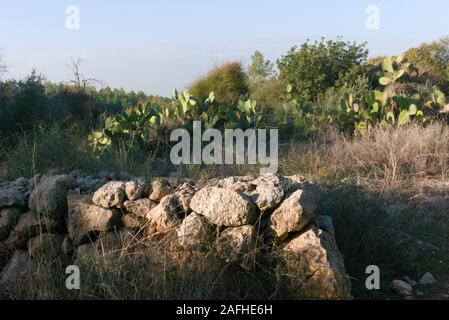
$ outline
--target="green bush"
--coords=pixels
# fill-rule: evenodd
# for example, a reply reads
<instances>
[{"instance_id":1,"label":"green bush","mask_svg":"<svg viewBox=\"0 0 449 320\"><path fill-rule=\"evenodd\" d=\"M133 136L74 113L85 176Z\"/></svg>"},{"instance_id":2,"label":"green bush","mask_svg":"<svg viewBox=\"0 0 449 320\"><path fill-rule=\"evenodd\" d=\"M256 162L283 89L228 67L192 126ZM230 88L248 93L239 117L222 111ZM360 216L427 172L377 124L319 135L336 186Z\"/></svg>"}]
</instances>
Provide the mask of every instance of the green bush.
<instances>
[{"instance_id":1,"label":"green bush","mask_svg":"<svg viewBox=\"0 0 449 320\"><path fill-rule=\"evenodd\" d=\"M291 48L289 52L278 61L278 66L281 78L292 85L294 89L293 96L300 101L315 101L319 94L321 94L327 89L335 85L350 72L354 74L354 68L362 65L366 60L368 53L366 48L366 44L361 44L346 42L342 41L340 38L335 41L331 40L325 41L323 37L320 42L313 43L307 42L298 47Z\"/></svg>"},{"instance_id":2,"label":"green bush","mask_svg":"<svg viewBox=\"0 0 449 320\"><path fill-rule=\"evenodd\" d=\"M209 92L214 92L217 102L222 103L233 103L241 95L249 92L247 76L242 67L241 63L237 62L231 62L215 68L209 72L207 76L195 82L188 90L193 95L201 100L206 100L209 96Z\"/></svg>"}]
</instances>

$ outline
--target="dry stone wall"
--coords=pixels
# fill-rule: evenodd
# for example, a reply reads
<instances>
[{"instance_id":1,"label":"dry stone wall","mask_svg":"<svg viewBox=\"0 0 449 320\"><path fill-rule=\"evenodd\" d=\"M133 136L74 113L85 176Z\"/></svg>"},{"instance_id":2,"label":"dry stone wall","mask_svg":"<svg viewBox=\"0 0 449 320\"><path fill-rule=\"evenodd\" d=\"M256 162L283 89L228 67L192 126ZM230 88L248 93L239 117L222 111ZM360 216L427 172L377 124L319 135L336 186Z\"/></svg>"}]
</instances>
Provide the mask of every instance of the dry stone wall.
<instances>
[{"instance_id":1,"label":"dry stone wall","mask_svg":"<svg viewBox=\"0 0 449 320\"><path fill-rule=\"evenodd\" d=\"M296 272L302 272L304 281L297 289L297 296L301 298L336 299L351 299L350 282L345 270L343 257L337 247L331 217L315 215L320 196L319 187L298 176L286 176L266 175L256 178L249 176L210 180L197 183L188 179L157 178L152 180L105 172L90 176L77 169L69 174L49 174L28 179L23 178L0 184L0 285L4 286L16 280L26 278L32 272L37 254L46 250L52 254L70 256L75 262L89 255L98 239L113 239L109 242L117 250L123 243L114 243L116 233L157 237L170 233L174 234L179 245L186 250L215 250L223 260L252 272L257 267L254 262L257 254L269 254L257 248L271 248L270 252L276 251L284 264Z\"/></svg>"}]
</instances>

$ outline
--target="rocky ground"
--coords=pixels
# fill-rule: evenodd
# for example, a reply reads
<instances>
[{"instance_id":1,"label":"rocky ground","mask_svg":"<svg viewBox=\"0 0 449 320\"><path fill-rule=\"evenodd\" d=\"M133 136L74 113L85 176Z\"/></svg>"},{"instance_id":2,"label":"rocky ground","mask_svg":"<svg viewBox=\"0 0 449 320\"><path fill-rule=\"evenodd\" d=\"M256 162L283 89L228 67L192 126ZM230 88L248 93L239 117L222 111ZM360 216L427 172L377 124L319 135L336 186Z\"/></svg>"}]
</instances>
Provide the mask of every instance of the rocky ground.
<instances>
[{"instance_id":1,"label":"rocky ground","mask_svg":"<svg viewBox=\"0 0 449 320\"><path fill-rule=\"evenodd\" d=\"M319 187L297 175L291 177L268 175L256 178L248 176L194 182L187 179L161 178L150 180L129 175L104 172L94 175L88 175L78 169L67 174L55 171L29 179L22 178L0 184L0 290L8 290L14 282L30 280L42 256L63 257L64 265L75 264L94 258L98 246L107 244L108 250L113 251L127 246L130 241L164 238L167 234L172 235L183 250L200 251L213 250L227 263L249 271L259 268L256 256L276 254L277 260L300 278L295 290L295 296L299 298L332 299L351 299L351 285L345 270L343 257L337 247L331 218L327 216L316 216L316 209L320 196Z\"/></svg>"}]
</instances>

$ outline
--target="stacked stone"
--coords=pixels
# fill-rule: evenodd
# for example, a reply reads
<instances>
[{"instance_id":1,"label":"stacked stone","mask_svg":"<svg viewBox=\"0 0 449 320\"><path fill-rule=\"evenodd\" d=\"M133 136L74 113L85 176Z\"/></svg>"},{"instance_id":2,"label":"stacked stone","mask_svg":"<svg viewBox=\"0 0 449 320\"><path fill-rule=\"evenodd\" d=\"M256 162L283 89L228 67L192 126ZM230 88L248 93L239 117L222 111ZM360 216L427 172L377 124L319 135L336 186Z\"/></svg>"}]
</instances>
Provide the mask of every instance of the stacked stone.
<instances>
[{"instance_id":1,"label":"stacked stone","mask_svg":"<svg viewBox=\"0 0 449 320\"><path fill-rule=\"evenodd\" d=\"M120 249L131 238L139 234L145 239L162 238L168 234L174 235L179 245L186 250L214 250L227 262L251 271L255 268L255 262L259 256L275 249L288 267L297 268L300 264L304 280L297 292L298 297L330 299L350 299L350 283L346 274L342 256L337 247L330 217L315 215L320 196L319 187L297 176L290 177L267 175L256 178L249 176L228 178L216 181L208 181L202 187L189 179L155 178L151 183L144 178L138 178L127 175L118 181L115 174L103 172L96 176L87 176L77 169L69 175L49 175L0 184L0 284L27 277L32 269L33 258L44 251L48 254L72 256L77 260L92 257L105 240L109 249Z\"/></svg>"}]
</instances>

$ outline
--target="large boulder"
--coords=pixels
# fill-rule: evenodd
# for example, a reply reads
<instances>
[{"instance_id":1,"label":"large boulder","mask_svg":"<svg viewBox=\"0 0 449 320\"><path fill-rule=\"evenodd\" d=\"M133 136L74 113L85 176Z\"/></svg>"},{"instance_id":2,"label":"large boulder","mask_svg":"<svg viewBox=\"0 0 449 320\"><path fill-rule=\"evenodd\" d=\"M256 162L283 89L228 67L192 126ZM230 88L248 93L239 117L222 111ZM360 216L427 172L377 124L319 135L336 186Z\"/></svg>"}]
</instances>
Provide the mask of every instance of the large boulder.
<instances>
[{"instance_id":1,"label":"large boulder","mask_svg":"<svg viewBox=\"0 0 449 320\"><path fill-rule=\"evenodd\" d=\"M234 227L246 225L254 223L257 219L255 208L251 201L238 192L215 187L208 188L204 188L197 192L191 201L190 206L192 210L204 216L213 224L220 226L234 226Z\"/></svg>"},{"instance_id":2,"label":"large boulder","mask_svg":"<svg viewBox=\"0 0 449 320\"><path fill-rule=\"evenodd\" d=\"M91 232L105 232L111 230L116 226L120 225L121 217L122 215L120 211L116 209L109 209L97 206L91 202L92 197L88 195L83 196L73 195L68 195L68 202L69 206L67 226L70 237L75 245L78 245L82 243Z\"/></svg>"},{"instance_id":3,"label":"large boulder","mask_svg":"<svg viewBox=\"0 0 449 320\"><path fill-rule=\"evenodd\" d=\"M160 202L157 206L150 210L146 217L148 221L148 234L150 234L168 231L173 228L177 227L180 223L179 214L179 203L178 199L175 195L171 194L162 198Z\"/></svg>"},{"instance_id":4,"label":"large boulder","mask_svg":"<svg viewBox=\"0 0 449 320\"><path fill-rule=\"evenodd\" d=\"M104 208L109 208L116 207L121 208L126 199L125 186L125 182L119 181L111 181L103 186L95 192L92 198L93 203Z\"/></svg>"},{"instance_id":5,"label":"large boulder","mask_svg":"<svg viewBox=\"0 0 449 320\"><path fill-rule=\"evenodd\" d=\"M268 227L268 231L269 235L274 237L278 240L282 240L286 238L290 232L300 231L302 229L315 217L315 211L319 201L319 189L311 186L310 188L302 189L296 191L285 199L277 209L273 213L270 217Z\"/></svg>"},{"instance_id":6,"label":"large boulder","mask_svg":"<svg viewBox=\"0 0 449 320\"><path fill-rule=\"evenodd\" d=\"M127 212L128 212L140 217L146 217L150 211L152 209L157 206L157 203L147 198L142 198L144 199L133 200L133 201L129 200L124 202L123 206Z\"/></svg>"},{"instance_id":7,"label":"large boulder","mask_svg":"<svg viewBox=\"0 0 449 320\"><path fill-rule=\"evenodd\" d=\"M220 236L218 240L218 253L229 263L239 263L244 269L252 269L252 263L254 260L256 249L257 231L253 225L247 225L246 226L226 228Z\"/></svg>"},{"instance_id":8,"label":"large boulder","mask_svg":"<svg viewBox=\"0 0 449 320\"><path fill-rule=\"evenodd\" d=\"M11 258L0 274L0 286L8 284L15 284L19 281L28 279L37 269L37 265L36 261L29 256L27 251L23 250L16 250Z\"/></svg>"},{"instance_id":9,"label":"large boulder","mask_svg":"<svg viewBox=\"0 0 449 320\"><path fill-rule=\"evenodd\" d=\"M28 242L28 248L30 256L34 258L45 257L50 258L54 258L59 256L62 252L62 246L64 239L63 235L56 234L47 233L36 236L38 237L31 238Z\"/></svg>"},{"instance_id":10,"label":"large boulder","mask_svg":"<svg viewBox=\"0 0 449 320\"><path fill-rule=\"evenodd\" d=\"M251 193L251 199L258 207L262 212L272 209L276 208L283 199L284 197L284 188L283 183L280 178L274 175L263 175L258 178L252 182L257 188Z\"/></svg>"},{"instance_id":11,"label":"large boulder","mask_svg":"<svg viewBox=\"0 0 449 320\"><path fill-rule=\"evenodd\" d=\"M57 233L62 234L65 230L63 220L46 217L41 217L34 212L31 211L21 215L17 224L12 232L6 242L12 247L21 248L25 247L29 239L34 237L42 233Z\"/></svg>"},{"instance_id":12,"label":"large boulder","mask_svg":"<svg viewBox=\"0 0 449 320\"><path fill-rule=\"evenodd\" d=\"M42 216L47 216L58 219L64 217L67 212L67 197L66 199L67 192L76 182L74 178L68 175L60 175L56 176L43 176L31 192L28 205L30 209Z\"/></svg>"},{"instance_id":13,"label":"large boulder","mask_svg":"<svg viewBox=\"0 0 449 320\"><path fill-rule=\"evenodd\" d=\"M351 284L345 270L343 257L338 248L334 236L315 227L311 226L286 243L282 248L285 261L290 273L300 278L300 285L292 290L298 298L323 299L351 299Z\"/></svg>"},{"instance_id":14,"label":"large boulder","mask_svg":"<svg viewBox=\"0 0 449 320\"><path fill-rule=\"evenodd\" d=\"M213 229L211 224L207 220L206 218L194 212L193 212L184 219L178 229L177 228L178 241L180 245L186 248L199 249L206 247L210 242L210 237Z\"/></svg>"}]
</instances>

